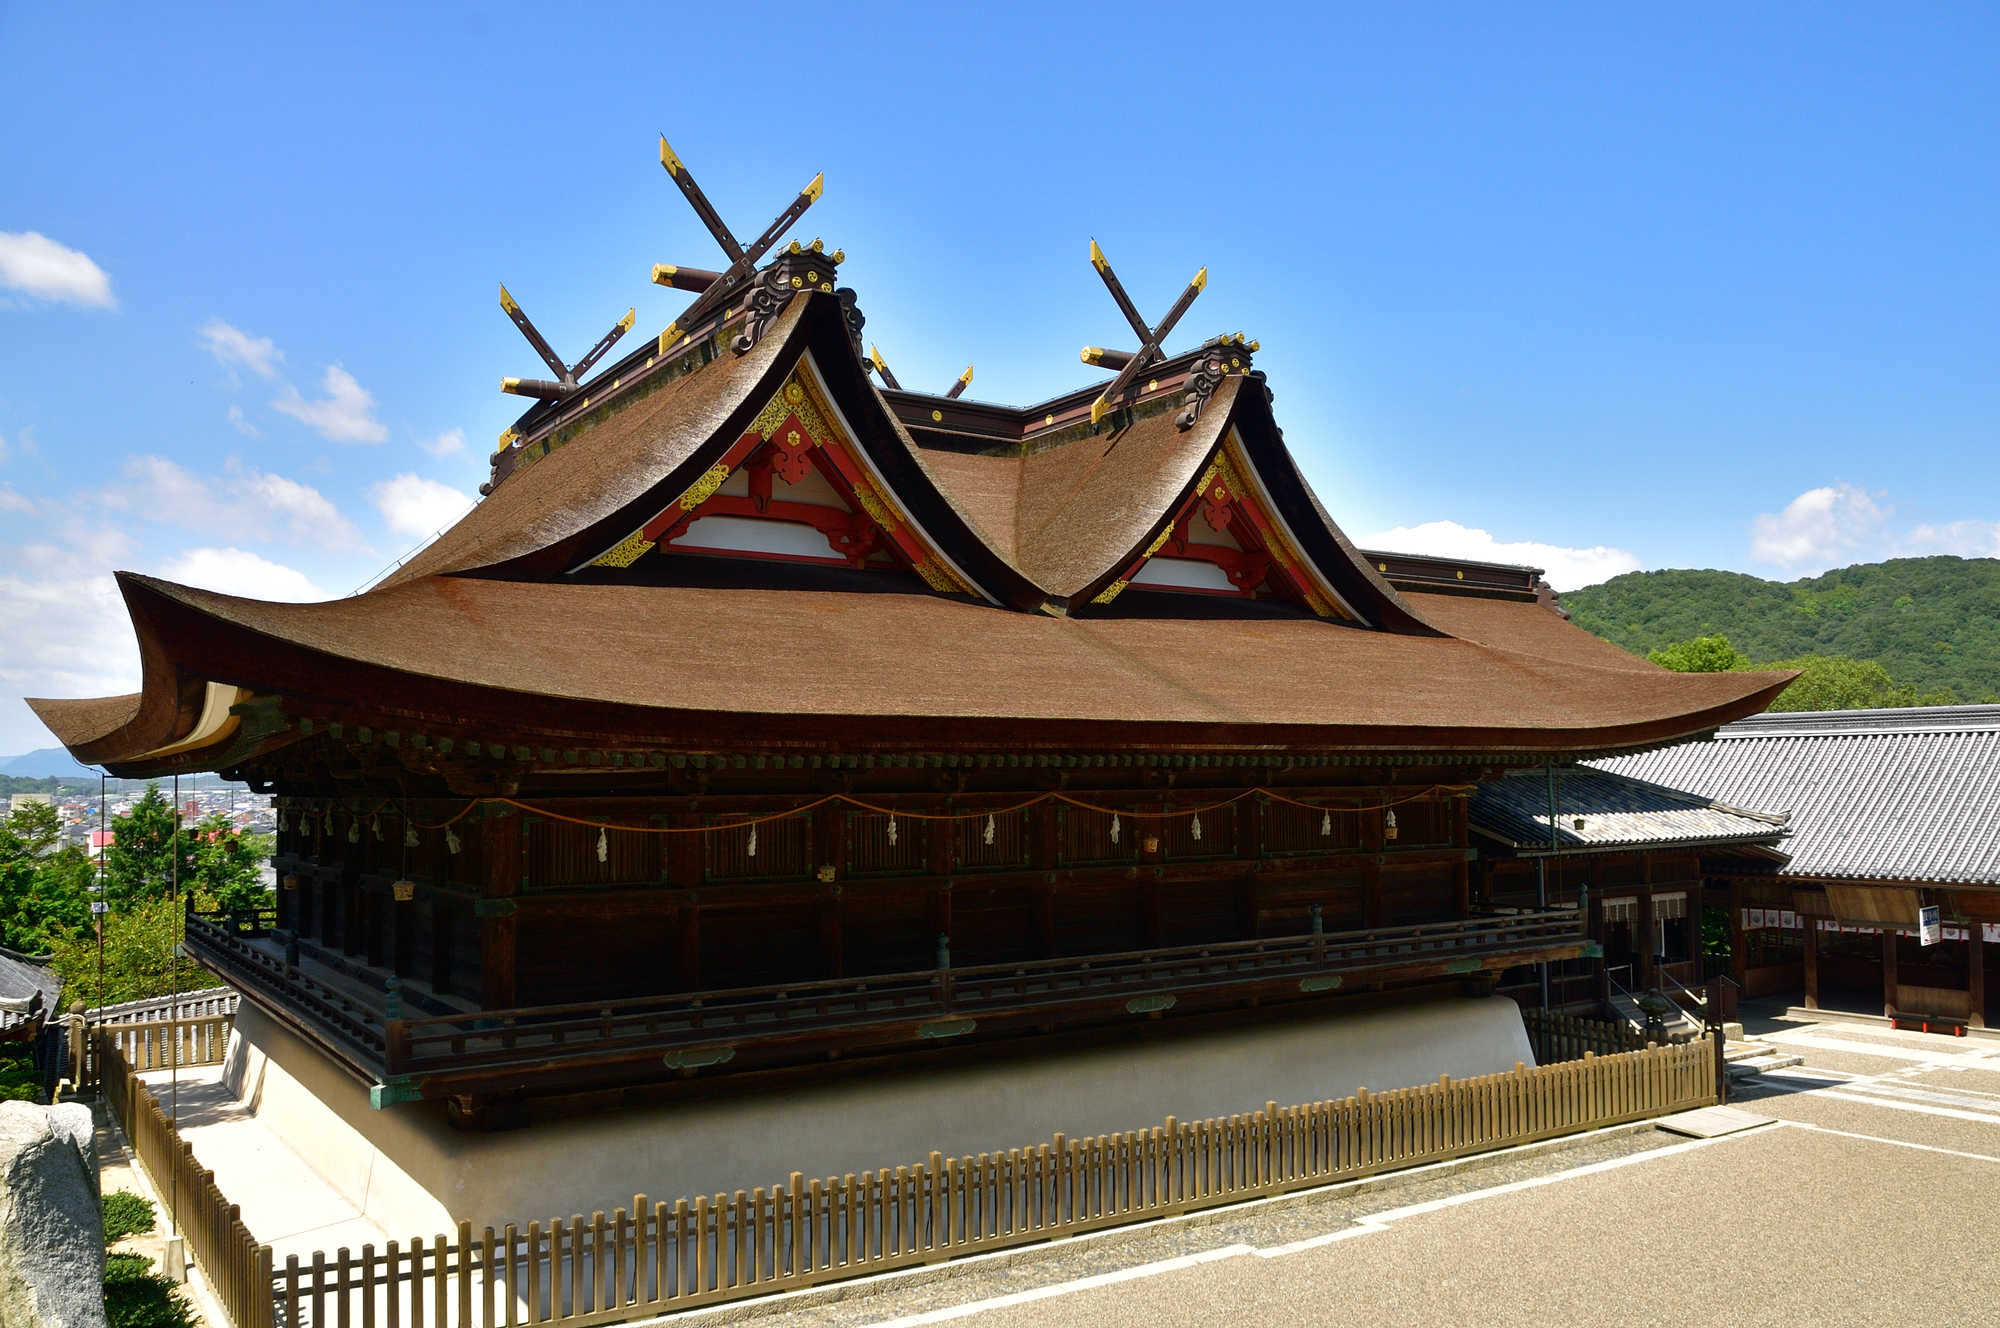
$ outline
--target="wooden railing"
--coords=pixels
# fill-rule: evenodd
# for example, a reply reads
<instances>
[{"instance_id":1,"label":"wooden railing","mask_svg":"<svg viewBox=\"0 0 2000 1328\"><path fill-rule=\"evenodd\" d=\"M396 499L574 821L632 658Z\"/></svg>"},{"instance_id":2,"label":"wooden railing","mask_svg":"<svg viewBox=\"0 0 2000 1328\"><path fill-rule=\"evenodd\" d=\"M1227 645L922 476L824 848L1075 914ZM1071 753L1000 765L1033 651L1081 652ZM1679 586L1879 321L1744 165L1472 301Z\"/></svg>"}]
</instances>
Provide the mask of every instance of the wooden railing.
<instances>
[{"instance_id":1,"label":"wooden railing","mask_svg":"<svg viewBox=\"0 0 2000 1328\"><path fill-rule=\"evenodd\" d=\"M1159 1128L950 1159L934 1153L923 1163L810 1181L795 1171L783 1184L662 1204L637 1195L628 1208L480 1231L462 1222L456 1235L289 1258L270 1283L285 1328L373 1328L378 1324L461 1328L561 1324L581 1328L836 1281L1308 1188L1706 1105L1716 1100L1709 1051L1700 1044L1626 1052L1393 1091L1186 1123L1170 1118Z\"/></svg>"},{"instance_id":2,"label":"wooden railing","mask_svg":"<svg viewBox=\"0 0 2000 1328\"><path fill-rule=\"evenodd\" d=\"M258 1243L242 1221L239 1208L229 1202L215 1184L213 1171L205 1170L122 1053L117 1039L101 1029L94 1038L93 1051L101 1089L158 1193L171 1207L171 1216L208 1283L235 1328L276 1328L271 1249Z\"/></svg>"},{"instance_id":3,"label":"wooden railing","mask_svg":"<svg viewBox=\"0 0 2000 1328\"><path fill-rule=\"evenodd\" d=\"M118 1051L126 1067L135 1074L171 1068L177 1059L180 1067L217 1065L225 1059L234 1018L229 1016L136 1023L112 1023L98 1026L98 1041L109 1041ZM92 1067L100 1082L104 1077L103 1067Z\"/></svg>"},{"instance_id":4,"label":"wooden railing","mask_svg":"<svg viewBox=\"0 0 2000 1328\"><path fill-rule=\"evenodd\" d=\"M1605 1056L1644 1049L1648 1045L1643 1033L1627 1024L1587 1020L1567 1015L1530 1008L1522 1011L1523 1022L1538 1064L1544 1065L1581 1059L1586 1056Z\"/></svg>"},{"instance_id":5,"label":"wooden railing","mask_svg":"<svg viewBox=\"0 0 2000 1328\"><path fill-rule=\"evenodd\" d=\"M862 1031L916 1025L921 1036L947 1036L971 1029L976 1020L1105 1003L1138 1012L1164 1009L1205 991L1261 984L1310 992L1329 990L1370 971L1428 965L1441 973L1479 971L1491 957L1580 941L1582 925L1572 911L1488 917L1338 934L1312 934L1125 953L798 983L671 996L418 1018L388 1023L387 1068L390 1076L535 1065L620 1056L651 1058L667 1050L689 1055L732 1053L741 1041L786 1038L830 1030Z\"/></svg>"},{"instance_id":6,"label":"wooden railing","mask_svg":"<svg viewBox=\"0 0 2000 1328\"><path fill-rule=\"evenodd\" d=\"M327 1041L362 1064L379 1069L384 1064L386 1042L381 1014L269 954L251 941L259 935L241 915L205 915L190 912L186 919L185 937L190 946L221 962L234 986L257 989L276 997L281 1005L307 1016Z\"/></svg>"}]
</instances>

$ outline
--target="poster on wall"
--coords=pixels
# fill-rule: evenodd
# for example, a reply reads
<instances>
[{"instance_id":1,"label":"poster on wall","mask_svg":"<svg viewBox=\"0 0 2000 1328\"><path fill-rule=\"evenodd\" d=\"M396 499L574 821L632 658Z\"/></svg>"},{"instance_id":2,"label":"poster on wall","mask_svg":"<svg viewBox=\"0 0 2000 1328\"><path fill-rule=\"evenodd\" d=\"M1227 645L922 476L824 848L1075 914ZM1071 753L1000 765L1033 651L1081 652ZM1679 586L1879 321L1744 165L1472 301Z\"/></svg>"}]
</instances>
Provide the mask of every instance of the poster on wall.
<instances>
[{"instance_id":1,"label":"poster on wall","mask_svg":"<svg viewBox=\"0 0 2000 1328\"><path fill-rule=\"evenodd\" d=\"M1939 905L1928 905L1920 908L1919 915L1920 945L1927 946L1938 944L1943 939Z\"/></svg>"}]
</instances>

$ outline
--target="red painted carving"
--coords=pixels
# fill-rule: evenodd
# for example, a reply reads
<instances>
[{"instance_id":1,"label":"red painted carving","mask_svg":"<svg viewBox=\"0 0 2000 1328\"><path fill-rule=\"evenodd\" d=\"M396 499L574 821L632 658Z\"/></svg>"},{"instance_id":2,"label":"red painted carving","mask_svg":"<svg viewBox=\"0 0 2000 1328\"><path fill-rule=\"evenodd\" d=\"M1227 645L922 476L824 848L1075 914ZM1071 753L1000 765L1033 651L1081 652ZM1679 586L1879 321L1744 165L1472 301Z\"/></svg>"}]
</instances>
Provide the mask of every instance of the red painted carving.
<instances>
[{"instance_id":1,"label":"red painted carving","mask_svg":"<svg viewBox=\"0 0 2000 1328\"><path fill-rule=\"evenodd\" d=\"M1224 482L1219 479L1213 483L1202 501L1202 515L1211 528L1219 532L1228 531L1230 524L1233 498Z\"/></svg>"}]
</instances>

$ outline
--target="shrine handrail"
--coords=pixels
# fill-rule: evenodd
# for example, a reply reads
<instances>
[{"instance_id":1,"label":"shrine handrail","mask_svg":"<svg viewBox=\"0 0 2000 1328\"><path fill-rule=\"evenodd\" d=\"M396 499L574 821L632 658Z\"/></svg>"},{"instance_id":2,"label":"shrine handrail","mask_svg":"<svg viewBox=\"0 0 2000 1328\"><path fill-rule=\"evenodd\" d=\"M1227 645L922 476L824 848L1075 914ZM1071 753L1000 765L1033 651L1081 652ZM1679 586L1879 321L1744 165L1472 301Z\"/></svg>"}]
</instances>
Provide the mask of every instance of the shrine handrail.
<instances>
[{"instance_id":1,"label":"shrine handrail","mask_svg":"<svg viewBox=\"0 0 2000 1328\"><path fill-rule=\"evenodd\" d=\"M255 987L280 998L284 1004L305 1009L341 1042L344 1048L378 1064L385 1061L388 1044L385 1026L369 1007L264 953L237 934L233 921L217 922L207 915L190 912L187 916L185 936L190 943L208 948L231 965L231 981Z\"/></svg>"},{"instance_id":2,"label":"shrine handrail","mask_svg":"<svg viewBox=\"0 0 2000 1328\"><path fill-rule=\"evenodd\" d=\"M1165 948L1142 951L697 992L681 995L486 1011L390 1021L388 1056L390 1074L422 1073L427 1063L461 1069L631 1048L727 1046L733 1039L981 1015L1120 997L1137 998L1272 979L1443 962L1450 972L1453 960L1580 940L1583 922L1573 910L1470 918L1444 923Z\"/></svg>"}]
</instances>

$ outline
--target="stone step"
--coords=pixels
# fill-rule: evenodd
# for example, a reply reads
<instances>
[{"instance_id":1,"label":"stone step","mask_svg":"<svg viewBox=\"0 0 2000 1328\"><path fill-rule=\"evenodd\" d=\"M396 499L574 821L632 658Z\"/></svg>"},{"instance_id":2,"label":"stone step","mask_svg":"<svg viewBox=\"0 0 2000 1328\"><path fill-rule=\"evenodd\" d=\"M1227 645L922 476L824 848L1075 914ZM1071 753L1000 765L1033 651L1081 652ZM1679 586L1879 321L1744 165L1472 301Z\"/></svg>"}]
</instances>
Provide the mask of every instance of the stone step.
<instances>
[{"instance_id":1,"label":"stone step","mask_svg":"<svg viewBox=\"0 0 2000 1328\"><path fill-rule=\"evenodd\" d=\"M1727 1062L1726 1069L1732 1082L1746 1080L1771 1070L1803 1064L1803 1056L1773 1053L1739 1060L1733 1059Z\"/></svg>"}]
</instances>

